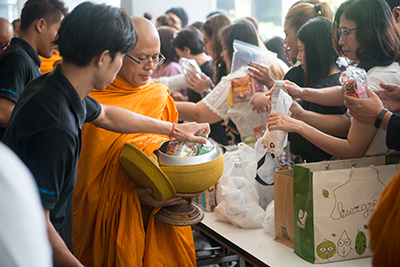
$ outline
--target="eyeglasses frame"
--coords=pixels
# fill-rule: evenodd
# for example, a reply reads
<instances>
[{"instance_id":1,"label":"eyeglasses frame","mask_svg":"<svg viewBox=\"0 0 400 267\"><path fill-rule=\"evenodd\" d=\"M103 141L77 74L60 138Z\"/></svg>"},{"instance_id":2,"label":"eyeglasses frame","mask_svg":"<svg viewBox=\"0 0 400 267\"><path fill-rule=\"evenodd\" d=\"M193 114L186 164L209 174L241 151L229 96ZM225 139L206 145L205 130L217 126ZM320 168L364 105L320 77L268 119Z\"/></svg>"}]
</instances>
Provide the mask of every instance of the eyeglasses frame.
<instances>
[{"instance_id":1,"label":"eyeglasses frame","mask_svg":"<svg viewBox=\"0 0 400 267\"><path fill-rule=\"evenodd\" d=\"M349 32L357 29L357 27L355 28L347 29L337 28L339 35L340 36L342 36L343 40L346 40L347 38L347 32Z\"/></svg>"},{"instance_id":2,"label":"eyeglasses frame","mask_svg":"<svg viewBox=\"0 0 400 267\"><path fill-rule=\"evenodd\" d=\"M138 60L134 58L128 54L125 55L127 56L135 62L140 65L143 63L143 66L147 64L153 63L157 66L163 64L166 58L165 57L162 53L159 53L159 57L157 59L151 60ZM160 57L161 55L161 59Z\"/></svg>"}]
</instances>

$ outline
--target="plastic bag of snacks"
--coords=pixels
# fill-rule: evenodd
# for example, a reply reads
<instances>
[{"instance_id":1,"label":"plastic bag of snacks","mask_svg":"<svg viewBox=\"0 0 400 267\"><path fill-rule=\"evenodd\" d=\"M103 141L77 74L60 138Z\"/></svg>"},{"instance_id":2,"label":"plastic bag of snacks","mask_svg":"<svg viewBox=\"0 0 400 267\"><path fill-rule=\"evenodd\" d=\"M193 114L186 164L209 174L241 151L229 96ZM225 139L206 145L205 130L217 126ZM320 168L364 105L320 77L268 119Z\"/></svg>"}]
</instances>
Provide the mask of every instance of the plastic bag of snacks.
<instances>
[{"instance_id":1,"label":"plastic bag of snacks","mask_svg":"<svg viewBox=\"0 0 400 267\"><path fill-rule=\"evenodd\" d=\"M231 83L229 88L229 92L228 105L236 105L240 103L248 102L252 98L255 93L260 92L264 92L264 86L254 79L248 75L242 77L236 78L231 80ZM243 66L243 73L248 73L247 67Z\"/></svg>"},{"instance_id":2,"label":"plastic bag of snacks","mask_svg":"<svg viewBox=\"0 0 400 267\"><path fill-rule=\"evenodd\" d=\"M173 139L175 140L170 140L165 154L169 155L181 157L191 157L205 154L209 152L214 148L213 144L209 141L207 140L206 144L203 144L191 142L180 141ZM198 135L200 135L206 138L208 137L201 134Z\"/></svg>"},{"instance_id":3,"label":"plastic bag of snacks","mask_svg":"<svg viewBox=\"0 0 400 267\"><path fill-rule=\"evenodd\" d=\"M231 73L238 71L243 73L243 75L237 78L231 80L231 84L229 90L228 105L236 105L239 103L248 102L253 95L258 92L264 92L264 85L252 78L249 74L248 64L253 62L265 65L265 66L270 67L272 63L276 60L276 53L261 49L257 46L244 42L238 40L234 40L233 45L234 51L232 59L232 64Z\"/></svg>"},{"instance_id":4,"label":"plastic bag of snacks","mask_svg":"<svg viewBox=\"0 0 400 267\"><path fill-rule=\"evenodd\" d=\"M336 63L340 66L338 67L345 66L346 70L341 73L339 80L341 84L345 86L347 94L354 97L361 98L368 98L368 95L365 89L366 86L368 86L368 80L366 71L364 69L349 65L347 60L343 57L339 57Z\"/></svg>"}]
</instances>

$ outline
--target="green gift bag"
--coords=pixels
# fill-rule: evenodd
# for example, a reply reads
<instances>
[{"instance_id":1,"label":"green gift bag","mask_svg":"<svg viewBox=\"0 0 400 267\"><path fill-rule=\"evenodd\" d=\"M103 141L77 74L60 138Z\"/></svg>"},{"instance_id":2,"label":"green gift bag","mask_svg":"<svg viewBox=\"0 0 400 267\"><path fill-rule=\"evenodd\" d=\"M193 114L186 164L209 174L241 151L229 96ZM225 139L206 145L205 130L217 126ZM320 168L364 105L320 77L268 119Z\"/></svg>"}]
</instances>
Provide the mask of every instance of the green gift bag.
<instances>
[{"instance_id":1,"label":"green gift bag","mask_svg":"<svg viewBox=\"0 0 400 267\"><path fill-rule=\"evenodd\" d=\"M372 256L372 249L370 242L367 223L376 204L381 191L390 178L396 173L398 168L397 164L387 164L385 156L350 160L330 161L315 163L294 165L293 174L293 201L294 223L294 241L295 253L311 263L323 263Z\"/></svg>"}]
</instances>

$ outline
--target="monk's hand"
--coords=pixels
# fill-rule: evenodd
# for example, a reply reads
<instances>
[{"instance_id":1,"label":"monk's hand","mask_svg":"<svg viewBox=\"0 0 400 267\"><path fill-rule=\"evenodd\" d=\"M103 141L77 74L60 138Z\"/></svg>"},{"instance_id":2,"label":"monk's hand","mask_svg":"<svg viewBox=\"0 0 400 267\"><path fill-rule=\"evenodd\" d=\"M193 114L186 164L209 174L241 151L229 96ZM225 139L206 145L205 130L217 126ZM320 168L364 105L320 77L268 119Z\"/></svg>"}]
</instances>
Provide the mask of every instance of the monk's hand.
<instances>
[{"instance_id":1,"label":"monk's hand","mask_svg":"<svg viewBox=\"0 0 400 267\"><path fill-rule=\"evenodd\" d=\"M262 64L254 63L250 63L248 64L250 72L250 76L254 78L269 89L270 88L274 85L275 81L271 76L269 70L269 69L266 65Z\"/></svg>"},{"instance_id":2,"label":"monk's hand","mask_svg":"<svg viewBox=\"0 0 400 267\"><path fill-rule=\"evenodd\" d=\"M192 122L190 123L184 123L176 124L176 126L172 136L176 139L180 141L186 141L204 144L207 142L207 139L198 135L198 134L203 133L209 135L210 131L210 127L208 123L198 123Z\"/></svg>"},{"instance_id":3,"label":"monk's hand","mask_svg":"<svg viewBox=\"0 0 400 267\"><path fill-rule=\"evenodd\" d=\"M139 187L137 190L140 201L143 204L151 207L158 208L165 206L170 206L175 205L182 204L186 202L186 200L179 197L176 197L169 199L161 201L156 200L152 195L152 189L150 188L143 188Z\"/></svg>"},{"instance_id":4,"label":"monk's hand","mask_svg":"<svg viewBox=\"0 0 400 267\"><path fill-rule=\"evenodd\" d=\"M187 88L191 89L200 94L204 91L208 89L209 89L209 80L206 78L208 78L205 74L201 73L200 75L200 79L193 71L188 71L187 73L187 77L185 77L186 83L187 81Z\"/></svg>"}]
</instances>

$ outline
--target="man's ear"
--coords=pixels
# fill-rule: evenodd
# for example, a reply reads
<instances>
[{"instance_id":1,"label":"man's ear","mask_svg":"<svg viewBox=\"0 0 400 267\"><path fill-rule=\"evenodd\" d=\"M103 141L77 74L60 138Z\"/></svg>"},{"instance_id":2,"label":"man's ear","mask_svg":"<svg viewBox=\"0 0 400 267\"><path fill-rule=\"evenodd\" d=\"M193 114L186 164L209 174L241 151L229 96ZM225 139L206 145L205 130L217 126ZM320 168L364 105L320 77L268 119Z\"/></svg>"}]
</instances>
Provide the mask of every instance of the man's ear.
<instances>
[{"instance_id":1,"label":"man's ear","mask_svg":"<svg viewBox=\"0 0 400 267\"><path fill-rule=\"evenodd\" d=\"M111 56L108 54L110 53L109 50L105 50L96 57L94 58L95 62L94 61L95 66L99 67L100 68L104 65L107 58L107 57Z\"/></svg>"},{"instance_id":2,"label":"man's ear","mask_svg":"<svg viewBox=\"0 0 400 267\"><path fill-rule=\"evenodd\" d=\"M41 33L45 30L47 23L44 18L41 18L39 19L34 22L33 21L35 29L40 33Z\"/></svg>"}]
</instances>

